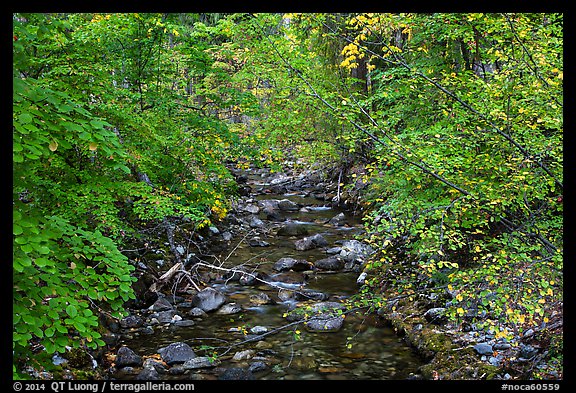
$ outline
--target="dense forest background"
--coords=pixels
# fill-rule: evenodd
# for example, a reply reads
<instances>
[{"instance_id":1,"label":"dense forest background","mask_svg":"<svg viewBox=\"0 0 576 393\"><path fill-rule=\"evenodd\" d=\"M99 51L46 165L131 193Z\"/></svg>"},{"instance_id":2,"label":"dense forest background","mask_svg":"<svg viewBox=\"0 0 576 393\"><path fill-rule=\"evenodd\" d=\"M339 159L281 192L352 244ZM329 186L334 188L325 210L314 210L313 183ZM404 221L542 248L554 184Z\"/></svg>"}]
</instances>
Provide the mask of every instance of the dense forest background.
<instances>
[{"instance_id":1,"label":"dense forest background","mask_svg":"<svg viewBox=\"0 0 576 393\"><path fill-rule=\"evenodd\" d=\"M193 224L198 231L225 218L237 189L230 167L266 166L278 170L288 158L304 168L312 166L336 168L336 176L364 213L367 240L377 251L368 265L371 277L361 290L363 305L378 307L388 298L440 287L456 292L447 316L454 320L471 319L500 338L562 321L563 277L563 14L502 13L192 14L179 13L67 14L13 14L13 375L20 379L25 365L49 365L52 354L79 347L95 349L103 345L100 315L120 317L132 293L134 262L123 253L132 240L146 236L146 229L175 217ZM550 364L562 368L562 337L551 337Z\"/></svg>"}]
</instances>

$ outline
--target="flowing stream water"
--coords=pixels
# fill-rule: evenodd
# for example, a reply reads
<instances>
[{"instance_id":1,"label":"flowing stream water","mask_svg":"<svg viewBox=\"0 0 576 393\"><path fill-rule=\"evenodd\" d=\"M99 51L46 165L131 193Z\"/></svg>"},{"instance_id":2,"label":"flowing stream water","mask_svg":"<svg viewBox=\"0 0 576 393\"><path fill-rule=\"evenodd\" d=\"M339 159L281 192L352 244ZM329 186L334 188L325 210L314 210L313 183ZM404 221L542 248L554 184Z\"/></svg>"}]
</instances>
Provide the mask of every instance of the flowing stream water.
<instances>
[{"instance_id":1,"label":"flowing stream water","mask_svg":"<svg viewBox=\"0 0 576 393\"><path fill-rule=\"evenodd\" d=\"M232 302L242 307L240 312L225 315L214 312L203 318L196 318L193 325L180 327L169 324L154 327L154 333L124 335L121 343L143 356L153 356L161 348L175 342L184 342L190 345L200 357L218 353L218 366L184 373L168 372L161 377L168 379L216 379L224 369L233 367L251 369L254 379L406 379L418 374L418 367L424 363L403 340L377 316L367 315L362 311L347 313L342 326L338 331L324 332L308 331L301 323L287 326L286 313L305 301L292 298L286 299L278 295L283 290L312 290L323 294L325 301L342 302L357 293L359 287L356 281L359 273L352 271L293 271L279 272L273 269L274 263L284 256L312 261L328 257L326 250L351 239L362 230L360 219L347 211L332 207L324 201L298 193L250 195L256 205L258 201L287 199L305 208L294 211L281 211L281 217L272 223L260 211L258 215L266 225L267 232L258 234L260 239L270 244L263 247L250 247L247 236L243 241L236 239L220 250L220 256L211 262L219 261L223 268L233 268L241 265L265 278L266 283L258 281L250 285L243 285L237 280L223 278L212 281L208 284L224 294L228 303ZM329 246L305 251L297 251L294 245L299 236L277 236L275 228L289 220L307 228L308 235L319 233L328 241ZM248 182L254 190L265 186L258 176L251 175ZM326 222L339 213L344 213L345 219L337 226ZM265 304L254 302L254 297L266 294L272 301ZM125 379L132 379L136 375L124 372L114 377ZM176 306L178 313L185 316L188 310Z\"/></svg>"}]
</instances>

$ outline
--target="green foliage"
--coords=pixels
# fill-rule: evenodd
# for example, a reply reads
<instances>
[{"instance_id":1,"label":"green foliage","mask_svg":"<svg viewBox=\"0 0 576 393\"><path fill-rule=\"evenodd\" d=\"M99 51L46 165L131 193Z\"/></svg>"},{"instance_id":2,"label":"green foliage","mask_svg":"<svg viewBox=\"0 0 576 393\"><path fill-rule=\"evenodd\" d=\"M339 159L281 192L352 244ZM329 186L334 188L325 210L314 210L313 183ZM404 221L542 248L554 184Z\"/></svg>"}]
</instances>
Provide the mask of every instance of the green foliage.
<instances>
[{"instance_id":1,"label":"green foliage","mask_svg":"<svg viewBox=\"0 0 576 393\"><path fill-rule=\"evenodd\" d=\"M13 19L13 215L14 251L13 268L15 377L26 362L36 362L41 368L51 361L44 355L64 351L66 346L94 348L103 344L98 320L100 313L108 313L117 318L123 314L123 303L132 298L133 264L118 251L124 242L138 236L143 225L170 217L189 219L197 228L222 219L229 208L228 197L235 192L235 183L225 164L247 152L225 117L234 110L254 115L258 109L252 94L232 83L234 53L229 47L232 23L224 19L209 22L174 14L14 14ZM31 349L39 343L45 351L35 355Z\"/></svg>"},{"instance_id":2,"label":"green foliage","mask_svg":"<svg viewBox=\"0 0 576 393\"><path fill-rule=\"evenodd\" d=\"M459 293L450 314L457 320L474 310L476 318L489 329L497 320L511 331L520 331L549 319L555 302L561 299L562 277L562 165L562 90L561 15L529 14L489 14L377 15L357 15L352 21L356 49L371 61L372 92L357 103L362 110L355 120L366 126L378 140L372 152L372 172L365 174L371 185L364 202L371 213L365 218L375 246L388 246L380 255L387 263L381 270L395 269L409 261L416 264L402 267L404 280L396 280L397 287L416 289L422 279L440 285L438 273ZM361 118L368 113L372 121L369 125ZM374 41L382 44L378 51L373 45ZM358 65L350 60L342 66Z\"/></svg>"}]
</instances>

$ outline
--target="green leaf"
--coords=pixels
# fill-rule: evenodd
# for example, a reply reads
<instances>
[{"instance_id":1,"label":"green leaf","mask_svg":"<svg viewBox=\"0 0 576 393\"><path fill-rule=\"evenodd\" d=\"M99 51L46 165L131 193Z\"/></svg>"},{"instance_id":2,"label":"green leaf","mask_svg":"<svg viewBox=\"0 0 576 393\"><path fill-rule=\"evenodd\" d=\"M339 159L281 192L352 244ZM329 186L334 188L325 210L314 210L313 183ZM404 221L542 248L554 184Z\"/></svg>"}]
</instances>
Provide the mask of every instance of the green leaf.
<instances>
[{"instance_id":1,"label":"green leaf","mask_svg":"<svg viewBox=\"0 0 576 393\"><path fill-rule=\"evenodd\" d=\"M72 318L76 317L78 313L76 307L72 305L68 305L66 308L66 313Z\"/></svg>"}]
</instances>

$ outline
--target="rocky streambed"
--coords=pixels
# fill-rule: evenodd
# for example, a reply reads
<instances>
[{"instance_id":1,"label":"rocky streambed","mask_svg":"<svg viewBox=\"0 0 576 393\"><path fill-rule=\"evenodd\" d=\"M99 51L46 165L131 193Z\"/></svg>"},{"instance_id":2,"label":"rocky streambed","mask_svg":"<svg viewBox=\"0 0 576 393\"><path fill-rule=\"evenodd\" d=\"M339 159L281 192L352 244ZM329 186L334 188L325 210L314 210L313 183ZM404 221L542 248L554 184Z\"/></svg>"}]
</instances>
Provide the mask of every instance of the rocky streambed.
<instances>
[{"instance_id":1,"label":"rocky streambed","mask_svg":"<svg viewBox=\"0 0 576 393\"><path fill-rule=\"evenodd\" d=\"M109 355L108 377L116 379L397 379L418 378L418 370L424 361L380 318L352 308L346 301L356 293L363 279L361 272L365 258L373 251L354 237L362 231L360 219L332 202L340 197L337 190L328 186L321 177L275 175L266 170L248 170L236 174L244 197L234 203L233 213L219 228L211 227L209 233L210 250L200 257L186 245L176 245L175 250L180 253L181 267L157 292L151 304L130 309L130 315L122 320L107 337L113 349Z\"/></svg>"}]
</instances>

